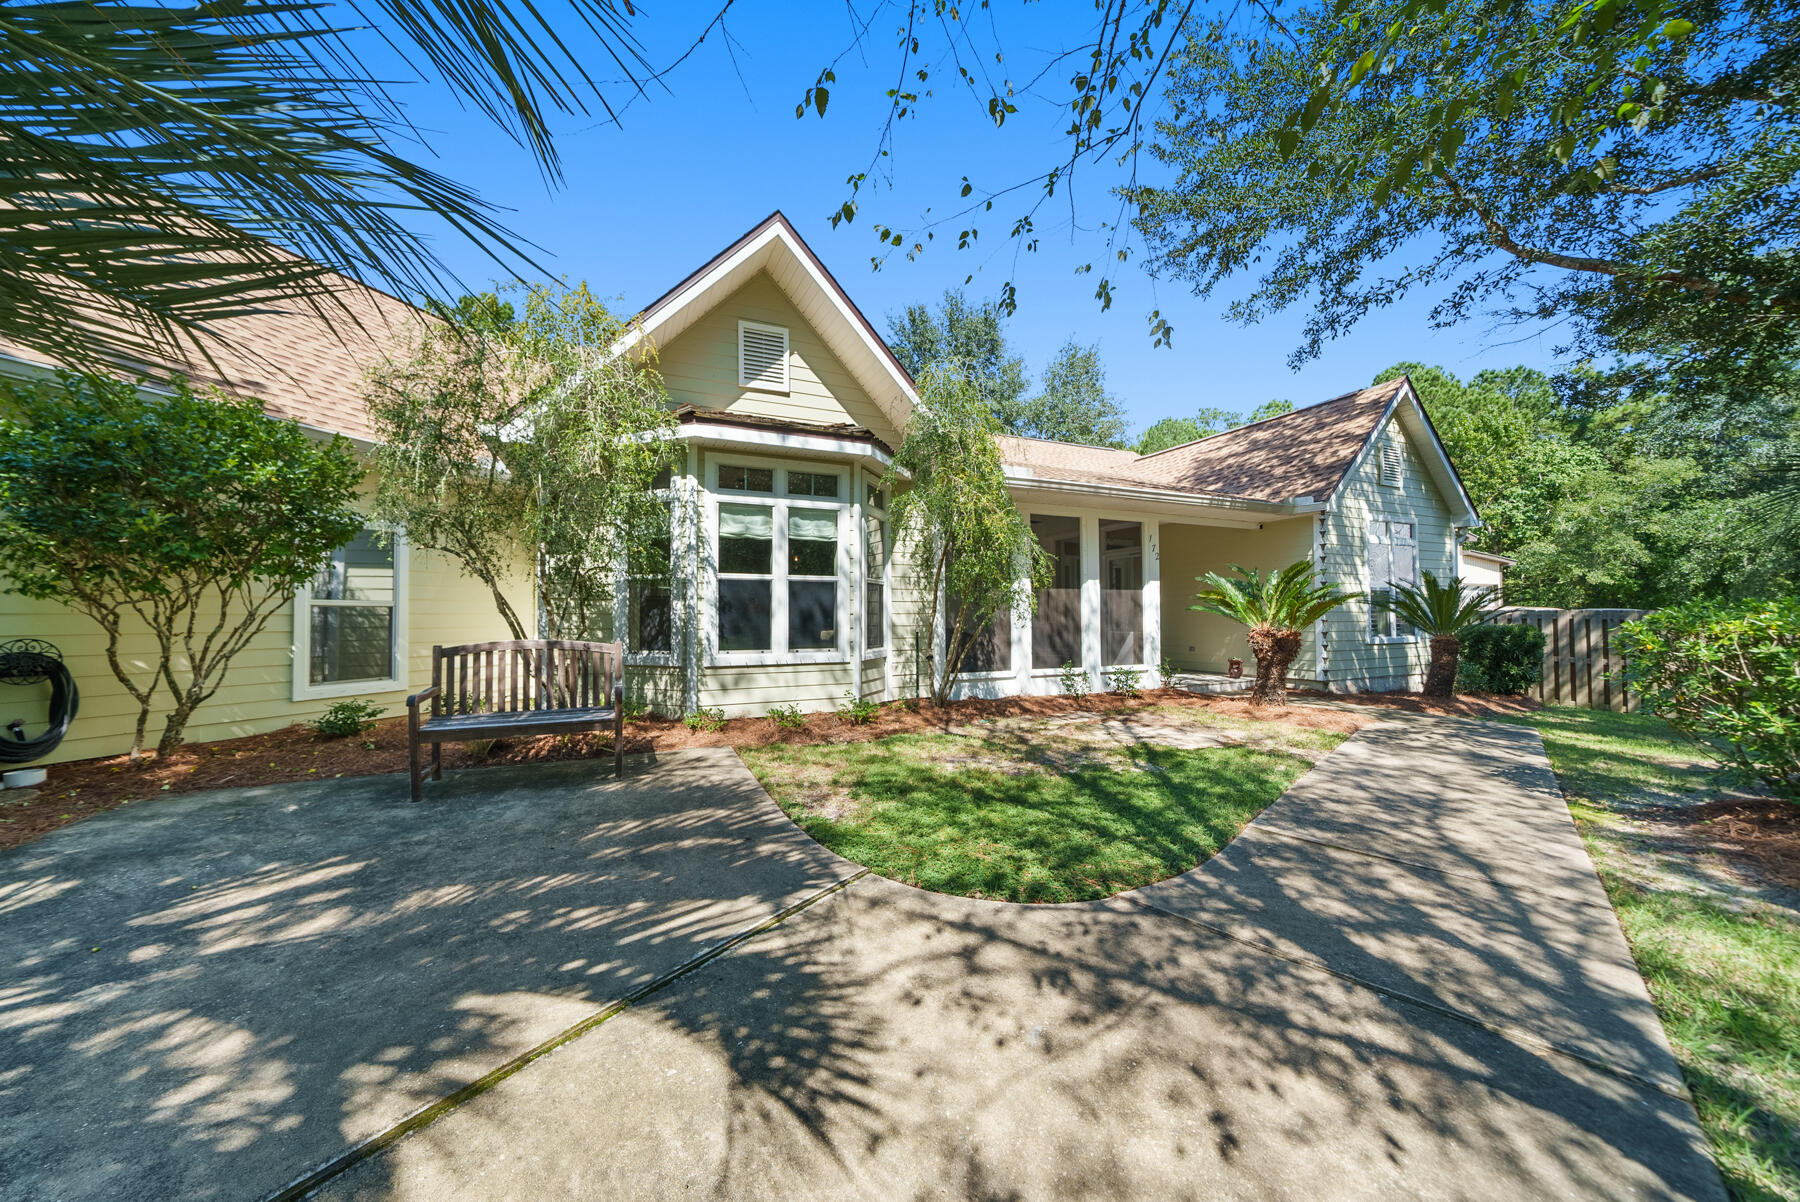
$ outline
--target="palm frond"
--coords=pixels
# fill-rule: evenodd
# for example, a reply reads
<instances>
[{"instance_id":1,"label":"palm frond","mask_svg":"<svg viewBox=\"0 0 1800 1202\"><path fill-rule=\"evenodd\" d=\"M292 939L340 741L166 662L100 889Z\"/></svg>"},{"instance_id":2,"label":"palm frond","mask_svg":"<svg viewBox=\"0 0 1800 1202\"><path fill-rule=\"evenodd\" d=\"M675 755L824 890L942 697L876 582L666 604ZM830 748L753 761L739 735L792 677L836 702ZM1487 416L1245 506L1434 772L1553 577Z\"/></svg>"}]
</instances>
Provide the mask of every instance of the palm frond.
<instances>
[{"instance_id":1,"label":"palm frond","mask_svg":"<svg viewBox=\"0 0 1800 1202\"><path fill-rule=\"evenodd\" d=\"M117 0L0 4L0 337L80 367L198 343L227 318L274 308L329 307L334 270L402 295L443 295L456 283L412 226L422 212L481 244L507 274L533 265L531 253L471 190L396 153L391 147L417 137L382 84L362 69L330 6L309 0L239 0L163 5ZM484 113L508 126L556 174L544 110L582 111L582 96L599 90L539 6L494 0L374 0L400 41L409 42ZM565 0L632 78L638 59L623 19L609 0Z\"/></svg>"},{"instance_id":2,"label":"palm frond","mask_svg":"<svg viewBox=\"0 0 1800 1202\"><path fill-rule=\"evenodd\" d=\"M1312 583L1313 564L1303 559L1278 570L1261 571L1230 564L1234 578L1211 572L1195 579L1204 586L1196 595L1191 610L1217 614L1253 629L1298 630L1308 626L1339 605L1362 595L1340 591L1336 585Z\"/></svg>"},{"instance_id":3,"label":"palm frond","mask_svg":"<svg viewBox=\"0 0 1800 1202\"><path fill-rule=\"evenodd\" d=\"M1456 576L1442 582L1427 570L1420 586L1401 584L1392 585L1386 595L1378 598L1377 605L1394 613L1403 621L1430 637L1456 636L1469 627L1480 624L1498 608L1499 591L1492 586L1472 586Z\"/></svg>"}]
</instances>

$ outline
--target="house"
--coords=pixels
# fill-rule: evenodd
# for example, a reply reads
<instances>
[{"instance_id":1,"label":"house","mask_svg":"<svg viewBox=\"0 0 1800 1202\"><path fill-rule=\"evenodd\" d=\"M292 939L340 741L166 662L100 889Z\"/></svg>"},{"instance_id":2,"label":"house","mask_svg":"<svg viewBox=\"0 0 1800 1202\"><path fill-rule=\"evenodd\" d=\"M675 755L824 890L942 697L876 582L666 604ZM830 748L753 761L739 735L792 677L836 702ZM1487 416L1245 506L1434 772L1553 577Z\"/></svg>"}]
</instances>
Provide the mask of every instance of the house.
<instances>
[{"instance_id":1,"label":"house","mask_svg":"<svg viewBox=\"0 0 1800 1202\"><path fill-rule=\"evenodd\" d=\"M1464 547L1462 551L1462 577L1466 584L1475 587L1492 587L1495 591L1494 602L1503 603L1503 570L1514 565L1516 560L1496 553L1473 550Z\"/></svg>"},{"instance_id":2,"label":"house","mask_svg":"<svg viewBox=\"0 0 1800 1202\"><path fill-rule=\"evenodd\" d=\"M441 555L409 546L402 531L385 547L371 527L344 548L232 663L221 689L196 712L186 728L189 741L210 741L277 729L318 716L338 699L364 697L393 713L403 710L405 696L429 680L432 645L509 637L486 589ZM360 395L364 363L408 336L424 315L402 301L345 279L338 294L348 315L328 324L312 312L266 313L219 322L218 336L191 356L142 366L151 380L176 375L262 400L270 416L293 420L321 439L340 434L365 458L376 445ZM30 635L56 645L81 691L80 713L63 742L43 763L122 753L129 748L137 708L107 667L104 639L94 621L73 609L11 593L0 579L0 640ZM34 735L44 721L48 687L0 687L0 727L19 716ZM56 366L21 347L0 343L0 373L16 378L42 377ZM146 629L126 630L120 657L143 679L155 661L153 641ZM531 556L522 550L510 598L523 612L536 612ZM153 715L151 739L161 723Z\"/></svg>"},{"instance_id":3,"label":"house","mask_svg":"<svg viewBox=\"0 0 1800 1202\"><path fill-rule=\"evenodd\" d=\"M762 222L647 307L614 353L655 358L676 417L681 462L660 488L671 509L668 574L629 580L613 620L626 639L634 691L667 712L715 706L729 715L763 714L775 704L827 709L850 697L889 700L922 694L937 653L905 546L890 527L888 470L919 399L913 382L866 317L779 212ZM1135 669L1151 685L1168 671L1222 677L1231 659L1250 659L1241 628L1189 609L1196 576L1236 564L1267 569L1310 558L1320 577L1365 594L1429 571L1445 577L1459 572L1459 538L1479 520L1413 388L1402 378L1155 455L1014 438L1001 440L1008 484L1055 568L1034 613L1002 614L960 676L963 696L1058 692L1062 665L1073 664L1099 689L1109 669ZM435 555L409 549L400 531L390 556L368 535L344 549L341 566L382 581L361 604L387 610L389 639L372 650L332 641L331 609L348 602L303 591L188 727L192 739L215 739L278 727L319 713L334 697L365 696L392 711L428 678L431 645L505 637L485 592ZM263 398L270 412L372 447L357 392L362 363L419 313L358 284L359 331L338 337L298 317L262 317L234 334L260 352L221 360L227 387ZM1427 665L1424 641L1364 599L1338 609L1307 632L1294 680L1340 690L1416 687ZM56 759L120 752L128 741L131 707L106 670L92 623L67 610L0 593L0 631L55 640L73 665L84 697L81 717ZM517 609L534 613L529 553L521 549ZM15 355L0 361L13 372L44 371L48 365Z\"/></svg>"}]
</instances>

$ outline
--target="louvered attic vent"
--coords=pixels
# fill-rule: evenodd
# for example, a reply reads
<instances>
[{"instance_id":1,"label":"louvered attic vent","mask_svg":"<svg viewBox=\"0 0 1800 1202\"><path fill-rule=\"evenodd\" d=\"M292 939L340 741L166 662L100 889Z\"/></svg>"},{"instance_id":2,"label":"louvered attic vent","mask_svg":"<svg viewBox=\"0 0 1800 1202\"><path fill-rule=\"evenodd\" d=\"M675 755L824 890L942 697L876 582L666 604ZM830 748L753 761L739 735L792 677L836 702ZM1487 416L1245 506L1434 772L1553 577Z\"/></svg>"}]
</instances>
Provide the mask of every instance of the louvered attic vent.
<instances>
[{"instance_id":1,"label":"louvered attic vent","mask_svg":"<svg viewBox=\"0 0 1800 1202\"><path fill-rule=\"evenodd\" d=\"M788 330L784 327L741 321L738 325L739 341L739 385L745 388L786 393L790 389L788 345Z\"/></svg>"},{"instance_id":2,"label":"louvered attic vent","mask_svg":"<svg viewBox=\"0 0 1800 1202\"><path fill-rule=\"evenodd\" d=\"M1383 442L1381 450L1381 482L1385 485L1398 487L1402 482L1403 459L1403 446L1398 436L1391 436Z\"/></svg>"}]
</instances>

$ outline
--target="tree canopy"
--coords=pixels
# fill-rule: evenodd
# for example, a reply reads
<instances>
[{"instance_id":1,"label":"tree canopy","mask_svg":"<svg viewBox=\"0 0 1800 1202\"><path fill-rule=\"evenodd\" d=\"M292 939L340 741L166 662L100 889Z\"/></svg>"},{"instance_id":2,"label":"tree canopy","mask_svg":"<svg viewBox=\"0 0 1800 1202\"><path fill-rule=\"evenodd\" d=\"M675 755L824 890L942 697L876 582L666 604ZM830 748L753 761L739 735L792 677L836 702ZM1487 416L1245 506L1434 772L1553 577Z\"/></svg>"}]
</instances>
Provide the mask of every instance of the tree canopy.
<instances>
[{"instance_id":1,"label":"tree canopy","mask_svg":"<svg viewBox=\"0 0 1800 1202\"><path fill-rule=\"evenodd\" d=\"M1800 281L1795 82L1800 81L1800 13L1762 0L1711 0L1676 18L1656 3L1467 0L1341 3L1292 13L1283 36L1232 36L1223 25L1194 23L1170 73L1170 114L1156 127L1155 152L1175 173L1173 180L1130 190L1154 271L1186 281L1203 297L1241 273L1255 284L1229 311L1244 322L1299 304L1314 305L1294 362L1311 357L1369 312L1412 290L1434 296L1434 321L1451 325L1492 307L1505 319L1561 321L1577 351L1637 361L1666 372L1691 367L1716 376L1723 356L1752 371L1783 362L1794 348Z\"/></svg>"}]
</instances>

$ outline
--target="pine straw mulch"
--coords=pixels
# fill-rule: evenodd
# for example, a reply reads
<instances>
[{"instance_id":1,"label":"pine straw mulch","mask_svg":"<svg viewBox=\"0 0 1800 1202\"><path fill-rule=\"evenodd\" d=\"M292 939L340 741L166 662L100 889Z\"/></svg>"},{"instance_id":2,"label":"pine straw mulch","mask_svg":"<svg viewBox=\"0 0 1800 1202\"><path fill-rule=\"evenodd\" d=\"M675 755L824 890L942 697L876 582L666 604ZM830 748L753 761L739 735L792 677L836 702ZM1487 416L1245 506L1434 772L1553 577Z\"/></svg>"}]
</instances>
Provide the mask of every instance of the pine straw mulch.
<instances>
[{"instance_id":1,"label":"pine straw mulch","mask_svg":"<svg viewBox=\"0 0 1800 1202\"><path fill-rule=\"evenodd\" d=\"M184 746L165 761L150 753L135 766L122 755L50 765L48 783L35 789L0 793L0 849L15 847L61 827L118 806L191 791L404 772L407 762L406 719L389 717L360 737L324 739L304 725L233 739ZM1514 698L1463 697L1447 702L1406 695L1295 694L1300 704L1253 710L1243 697L1198 695L1175 689L1157 689L1134 696L1108 694L966 700L944 707L885 704L865 726L833 713L809 714L804 729L786 729L767 718L731 718L718 730L690 730L681 719L646 716L627 724L626 752L719 746L752 747L780 743L810 744L865 741L902 733L932 731L986 718L1042 717L1079 712L1117 715L1154 707L1189 706L1229 716L1352 733L1379 718L1376 712L1364 718L1356 709L1400 709L1412 712L1472 716L1520 712L1538 704ZM443 767L456 769L611 756L610 735L594 734L498 741L491 746L444 744Z\"/></svg>"},{"instance_id":2,"label":"pine straw mulch","mask_svg":"<svg viewBox=\"0 0 1800 1202\"><path fill-rule=\"evenodd\" d=\"M1691 849L1716 853L1757 881L1800 893L1800 805L1774 798L1741 796L1720 799L1693 805L1662 806L1643 815L1654 825L1676 834Z\"/></svg>"}]
</instances>

